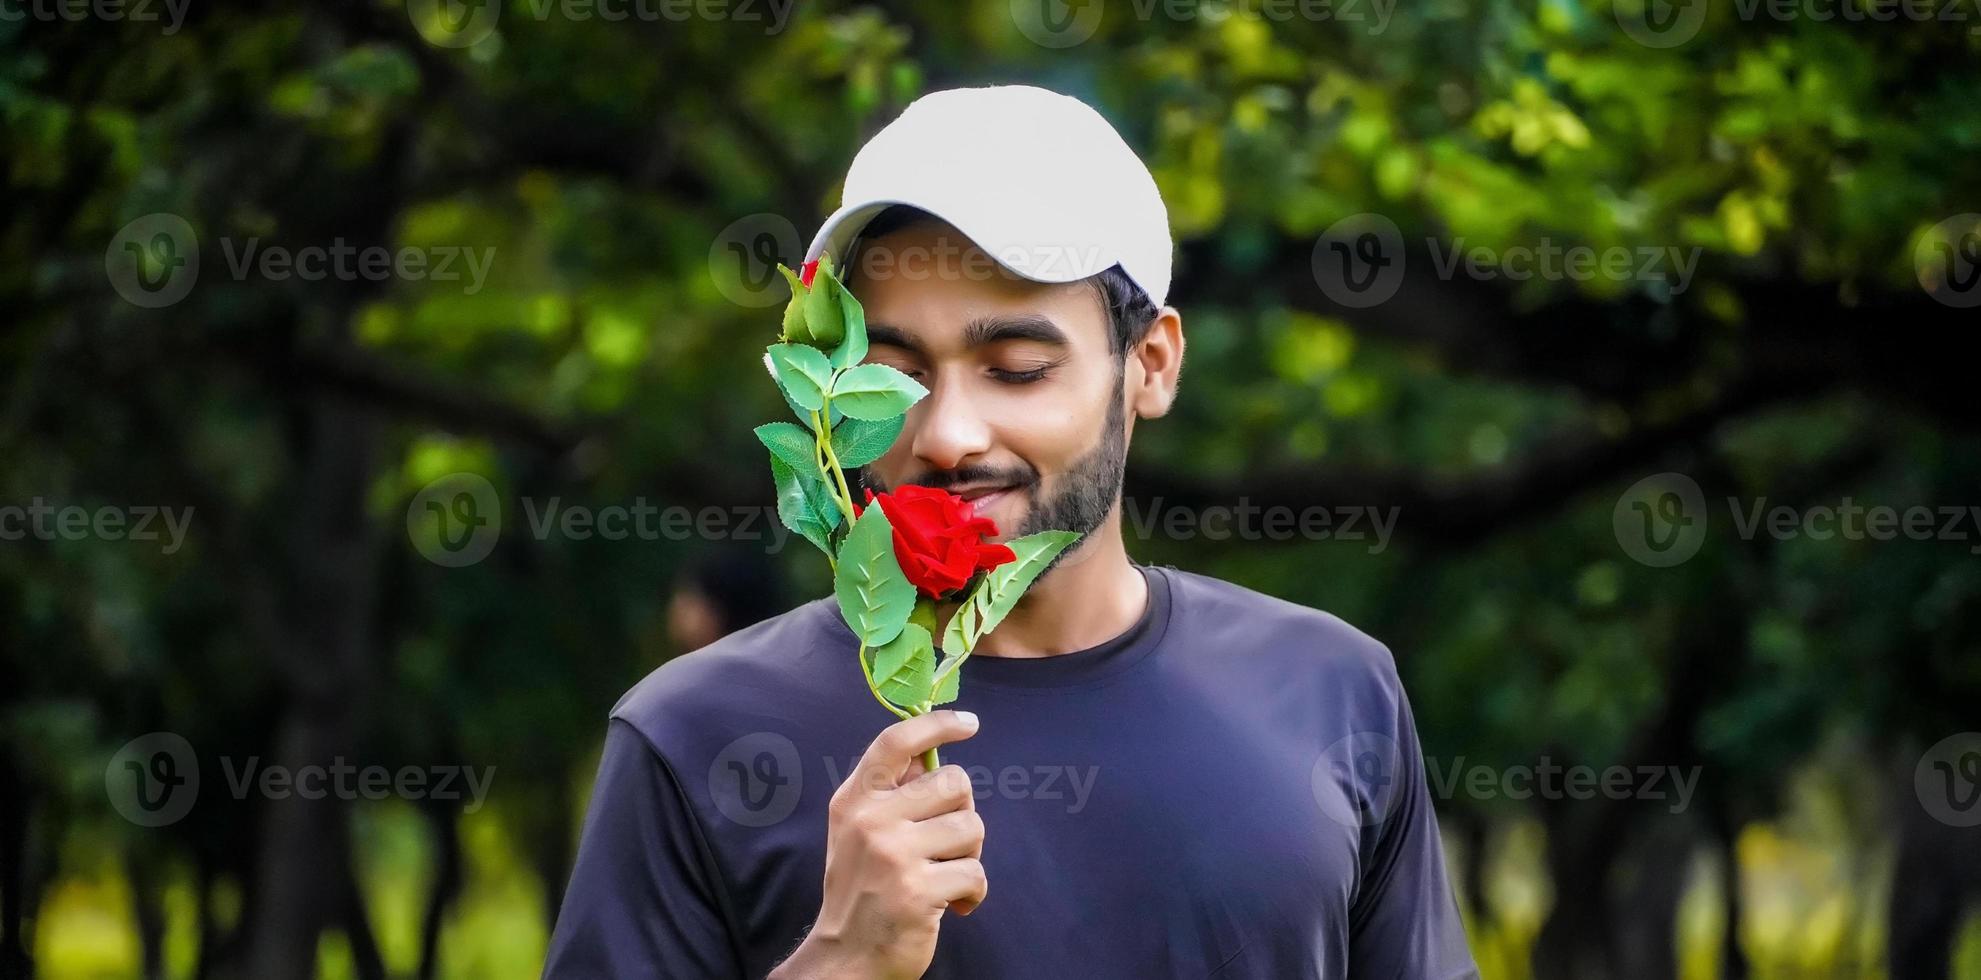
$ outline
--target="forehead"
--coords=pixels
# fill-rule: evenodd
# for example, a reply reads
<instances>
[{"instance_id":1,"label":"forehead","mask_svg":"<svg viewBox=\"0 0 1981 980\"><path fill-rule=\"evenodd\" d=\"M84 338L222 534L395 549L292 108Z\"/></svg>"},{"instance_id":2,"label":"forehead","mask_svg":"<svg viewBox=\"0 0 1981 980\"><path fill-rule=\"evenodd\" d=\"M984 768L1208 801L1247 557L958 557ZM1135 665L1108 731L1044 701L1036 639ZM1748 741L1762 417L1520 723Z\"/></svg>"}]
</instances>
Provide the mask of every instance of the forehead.
<instances>
[{"instance_id":1,"label":"forehead","mask_svg":"<svg viewBox=\"0 0 1981 980\"><path fill-rule=\"evenodd\" d=\"M932 220L901 228L877 238L860 240L844 272L849 287L864 307L869 322L885 324L933 347L958 344L970 322L991 317L1038 316L1054 321L1075 348L1106 347L1107 324L1096 289L1088 282L1040 283L1011 273L954 227Z\"/></svg>"}]
</instances>

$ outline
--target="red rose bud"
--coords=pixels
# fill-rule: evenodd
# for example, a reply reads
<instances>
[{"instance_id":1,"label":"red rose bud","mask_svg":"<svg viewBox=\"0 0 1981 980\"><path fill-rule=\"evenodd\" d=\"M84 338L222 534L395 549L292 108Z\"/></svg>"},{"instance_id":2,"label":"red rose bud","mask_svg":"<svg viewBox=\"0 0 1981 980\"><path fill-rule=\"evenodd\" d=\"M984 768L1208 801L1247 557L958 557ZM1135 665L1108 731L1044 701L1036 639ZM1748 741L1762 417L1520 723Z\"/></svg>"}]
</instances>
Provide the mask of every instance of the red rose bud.
<instances>
[{"instance_id":1,"label":"red rose bud","mask_svg":"<svg viewBox=\"0 0 1981 980\"><path fill-rule=\"evenodd\" d=\"M846 331L844 310L842 305L844 288L834 274L830 258L822 258L806 265L815 274L818 266L822 263L824 274L823 279L807 278L803 280L807 286L803 316L807 338L804 342L828 351L844 340Z\"/></svg>"},{"instance_id":2,"label":"red rose bud","mask_svg":"<svg viewBox=\"0 0 1981 980\"><path fill-rule=\"evenodd\" d=\"M976 572L1016 560L1010 547L982 540L999 532L990 518L976 516L969 502L949 492L909 484L892 493L867 493L868 503L878 503L892 526L895 557L906 577L922 594L935 598L963 587Z\"/></svg>"},{"instance_id":3,"label":"red rose bud","mask_svg":"<svg viewBox=\"0 0 1981 980\"><path fill-rule=\"evenodd\" d=\"M810 288L813 284L820 260L815 259L803 264L801 269L800 280L805 287Z\"/></svg>"}]
</instances>

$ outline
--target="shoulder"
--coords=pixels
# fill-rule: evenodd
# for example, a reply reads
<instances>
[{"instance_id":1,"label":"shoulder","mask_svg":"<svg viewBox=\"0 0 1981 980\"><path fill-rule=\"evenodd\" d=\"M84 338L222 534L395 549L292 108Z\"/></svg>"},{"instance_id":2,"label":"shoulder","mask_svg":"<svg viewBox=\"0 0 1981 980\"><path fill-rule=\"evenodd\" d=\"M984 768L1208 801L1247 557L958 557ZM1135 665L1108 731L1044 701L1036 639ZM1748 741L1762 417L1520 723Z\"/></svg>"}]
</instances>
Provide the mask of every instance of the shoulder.
<instances>
[{"instance_id":1,"label":"shoulder","mask_svg":"<svg viewBox=\"0 0 1981 980\"><path fill-rule=\"evenodd\" d=\"M610 718L627 723L657 748L697 742L729 732L764 728L768 714L787 715L821 696L844 673L844 657L832 656L836 651L851 656L852 640L829 600L813 600L664 663L630 688L611 709Z\"/></svg>"},{"instance_id":2,"label":"shoulder","mask_svg":"<svg viewBox=\"0 0 1981 980\"><path fill-rule=\"evenodd\" d=\"M1173 618L1182 624L1184 637L1200 652L1216 658L1242 658L1247 673L1268 675L1282 682L1303 679L1338 688L1347 687L1393 698L1401 691L1394 655L1386 644L1330 612L1306 606L1213 577L1166 567L1172 588Z\"/></svg>"}]
</instances>

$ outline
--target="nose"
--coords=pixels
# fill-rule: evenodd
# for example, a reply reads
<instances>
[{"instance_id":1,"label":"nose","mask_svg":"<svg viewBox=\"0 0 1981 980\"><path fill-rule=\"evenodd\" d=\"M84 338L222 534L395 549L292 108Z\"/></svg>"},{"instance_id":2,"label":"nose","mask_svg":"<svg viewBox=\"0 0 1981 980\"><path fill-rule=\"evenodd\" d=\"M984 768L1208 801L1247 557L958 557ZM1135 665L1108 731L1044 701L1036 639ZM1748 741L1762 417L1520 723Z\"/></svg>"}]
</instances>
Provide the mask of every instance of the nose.
<instances>
[{"instance_id":1,"label":"nose","mask_svg":"<svg viewBox=\"0 0 1981 980\"><path fill-rule=\"evenodd\" d=\"M933 381L929 394L913 408L910 422L916 426L911 446L913 454L933 470L956 470L970 459L989 450L991 442L990 427L972 403L963 385Z\"/></svg>"}]
</instances>

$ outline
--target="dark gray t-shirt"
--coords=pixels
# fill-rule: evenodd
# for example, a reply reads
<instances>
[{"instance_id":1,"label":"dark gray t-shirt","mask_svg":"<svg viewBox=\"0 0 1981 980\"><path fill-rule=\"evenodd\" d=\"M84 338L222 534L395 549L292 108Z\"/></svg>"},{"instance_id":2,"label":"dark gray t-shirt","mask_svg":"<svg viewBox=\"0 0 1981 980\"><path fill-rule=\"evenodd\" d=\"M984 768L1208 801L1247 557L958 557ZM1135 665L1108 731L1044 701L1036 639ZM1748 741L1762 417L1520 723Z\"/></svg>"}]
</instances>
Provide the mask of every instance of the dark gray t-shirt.
<instances>
[{"instance_id":1,"label":"dark gray t-shirt","mask_svg":"<svg viewBox=\"0 0 1981 980\"><path fill-rule=\"evenodd\" d=\"M972 916L944 915L929 977L933 980L1231 978L1451 978L1476 976L1449 885L1413 722L1388 648L1330 615L1175 568L1139 566L1151 585L1145 616L1122 636L1092 649L1034 660L976 656L964 663L959 707L981 716L979 734L942 749L942 760L970 770L984 824L988 898ZM662 665L617 704L545 973L548 978L762 978L798 944L821 905L828 800L876 734L893 720L864 687L852 635L826 597Z\"/></svg>"}]
</instances>

